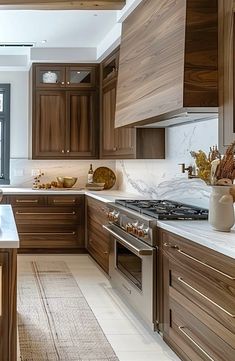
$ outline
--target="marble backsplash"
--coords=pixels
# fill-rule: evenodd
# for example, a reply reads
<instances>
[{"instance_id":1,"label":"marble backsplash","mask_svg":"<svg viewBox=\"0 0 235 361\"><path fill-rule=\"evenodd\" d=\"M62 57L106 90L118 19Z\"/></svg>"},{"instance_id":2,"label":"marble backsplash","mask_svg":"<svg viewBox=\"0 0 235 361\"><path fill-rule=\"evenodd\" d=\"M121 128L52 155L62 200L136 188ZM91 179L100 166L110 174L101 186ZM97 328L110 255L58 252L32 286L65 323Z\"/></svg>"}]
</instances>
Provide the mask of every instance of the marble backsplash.
<instances>
[{"instance_id":1,"label":"marble backsplash","mask_svg":"<svg viewBox=\"0 0 235 361\"><path fill-rule=\"evenodd\" d=\"M42 183L51 182L49 181L56 180L56 176L70 176L79 177L75 187L83 188L87 181L87 176L89 168L91 162L94 170L101 166L105 166L110 168L114 170L116 166L115 161L89 160L80 161L76 160L71 161L65 160L40 160L18 159L11 159L10 166L10 171L11 187L32 187L34 177L32 174L32 170L40 170L46 174L42 179Z\"/></svg>"},{"instance_id":2,"label":"marble backsplash","mask_svg":"<svg viewBox=\"0 0 235 361\"><path fill-rule=\"evenodd\" d=\"M118 176L118 187L120 190L133 193L134 192L153 199L170 199L204 207L208 207L208 203L211 189L202 181L198 179L188 180L187 173L182 175L179 163L185 163L186 166L195 164L190 154L191 149L196 151L201 149L209 153L209 147L218 143L218 119L187 124L167 128L166 133L166 160L122 160L116 162L116 169Z\"/></svg>"},{"instance_id":3,"label":"marble backsplash","mask_svg":"<svg viewBox=\"0 0 235 361\"><path fill-rule=\"evenodd\" d=\"M166 129L166 160L91 160L73 161L61 160L30 160L25 158L19 159L11 159L10 169L11 179L11 187L31 187L33 182L32 170L39 169L46 173L42 182L48 182L54 180L58 175L77 176L78 180L76 187L84 187L87 180L87 175L89 168L89 164L92 163L94 169L101 166L106 166L114 170L117 175L117 181L115 188L128 193L135 194L154 199L160 198L170 199L207 207L210 193L210 187L206 186L204 182L198 179L188 180L186 174L182 174L179 163L185 163L186 166L195 164L194 163L189 151L201 149L208 152L211 145L218 144L218 119L182 125L171 127Z\"/></svg>"}]
</instances>

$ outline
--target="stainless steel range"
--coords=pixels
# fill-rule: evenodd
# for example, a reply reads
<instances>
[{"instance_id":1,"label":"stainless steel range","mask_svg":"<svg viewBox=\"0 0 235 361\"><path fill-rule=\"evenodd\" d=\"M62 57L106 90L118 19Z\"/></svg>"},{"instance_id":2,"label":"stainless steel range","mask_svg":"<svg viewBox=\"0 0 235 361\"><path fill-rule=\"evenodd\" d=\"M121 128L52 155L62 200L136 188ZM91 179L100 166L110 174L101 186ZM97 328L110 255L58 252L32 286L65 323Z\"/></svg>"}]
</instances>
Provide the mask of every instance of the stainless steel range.
<instances>
[{"instance_id":1,"label":"stainless steel range","mask_svg":"<svg viewBox=\"0 0 235 361\"><path fill-rule=\"evenodd\" d=\"M157 235L156 228L158 219L208 219L208 211L204 209L166 200L161 201L145 200L116 200L115 203L109 203L108 224L103 226L110 234L112 240L109 261L109 266L111 281L112 285L123 295L125 299L153 329L157 328L156 286L157 266Z\"/></svg>"}]
</instances>

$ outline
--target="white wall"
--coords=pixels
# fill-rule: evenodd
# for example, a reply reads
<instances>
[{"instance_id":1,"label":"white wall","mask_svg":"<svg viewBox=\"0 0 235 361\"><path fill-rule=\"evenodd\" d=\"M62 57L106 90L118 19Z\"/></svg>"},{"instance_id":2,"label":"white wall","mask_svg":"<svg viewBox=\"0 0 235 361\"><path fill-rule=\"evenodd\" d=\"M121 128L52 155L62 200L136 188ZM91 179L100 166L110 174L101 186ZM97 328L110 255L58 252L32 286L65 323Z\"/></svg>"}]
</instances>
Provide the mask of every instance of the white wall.
<instances>
[{"instance_id":1,"label":"white wall","mask_svg":"<svg viewBox=\"0 0 235 361\"><path fill-rule=\"evenodd\" d=\"M10 113L11 121L10 151L11 158L28 158L28 93L28 72L24 71L19 72L17 71L2 71L0 74L0 83L11 83L11 115Z\"/></svg>"},{"instance_id":2,"label":"white wall","mask_svg":"<svg viewBox=\"0 0 235 361\"><path fill-rule=\"evenodd\" d=\"M116 169L118 173L119 187L121 190L133 193L134 192L150 198L166 198L195 204L207 207L210 189L205 183L200 180L187 180L187 174L181 174L179 163L185 163L186 166L195 164L190 154L191 149L196 151L201 149L208 153L209 147L218 143L218 119L212 119L212 120L188 124L172 127L166 129L166 160L133 160L117 161Z\"/></svg>"}]
</instances>

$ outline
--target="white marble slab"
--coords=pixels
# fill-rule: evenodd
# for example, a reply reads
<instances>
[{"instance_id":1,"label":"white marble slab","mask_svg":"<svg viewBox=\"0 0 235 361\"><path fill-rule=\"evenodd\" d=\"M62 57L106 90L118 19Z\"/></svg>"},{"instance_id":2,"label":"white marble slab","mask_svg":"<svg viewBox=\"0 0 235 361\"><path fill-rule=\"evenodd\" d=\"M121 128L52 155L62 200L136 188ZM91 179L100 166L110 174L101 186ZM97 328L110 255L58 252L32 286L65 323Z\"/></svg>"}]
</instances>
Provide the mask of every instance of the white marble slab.
<instances>
[{"instance_id":1,"label":"white marble slab","mask_svg":"<svg viewBox=\"0 0 235 361\"><path fill-rule=\"evenodd\" d=\"M12 248L19 248L19 239L14 217L12 209L10 205L0 205L0 249L5 248L7 249Z\"/></svg>"},{"instance_id":2,"label":"white marble slab","mask_svg":"<svg viewBox=\"0 0 235 361\"><path fill-rule=\"evenodd\" d=\"M213 230L209 223L206 221L190 221L186 220L184 221L158 221L158 227L159 227L173 233L195 242L201 245L223 254L227 256L235 259L235 227L229 232L221 232Z\"/></svg>"},{"instance_id":3,"label":"white marble slab","mask_svg":"<svg viewBox=\"0 0 235 361\"><path fill-rule=\"evenodd\" d=\"M74 188L70 189L62 189L64 188L58 189L38 190L34 190L31 188L25 188L21 187L17 188L7 187L3 187L2 190L4 195L41 195L67 195L82 194L87 195L101 201L106 202L114 202L116 198L122 199L120 198L127 199L125 198L132 199L147 199L139 194L130 193L117 190L92 191L90 191L83 189L78 189ZM149 197L146 198L149 199Z\"/></svg>"}]
</instances>

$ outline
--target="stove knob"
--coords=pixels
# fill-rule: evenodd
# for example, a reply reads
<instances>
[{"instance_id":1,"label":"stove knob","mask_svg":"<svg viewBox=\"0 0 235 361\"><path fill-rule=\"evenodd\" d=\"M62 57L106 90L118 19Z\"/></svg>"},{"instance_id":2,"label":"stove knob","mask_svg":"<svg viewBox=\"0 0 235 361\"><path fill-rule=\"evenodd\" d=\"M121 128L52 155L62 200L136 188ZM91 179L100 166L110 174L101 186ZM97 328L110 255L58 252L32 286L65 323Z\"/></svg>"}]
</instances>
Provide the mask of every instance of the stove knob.
<instances>
[{"instance_id":1,"label":"stove knob","mask_svg":"<svg viewBox=\"0 0 235 361\"><path fill-rule=\"evenodd\" d=\"M132 233L133 231L133 225L131 223L127 223L125 227L125 228L128 233Z\"/></svg>"},{"instance_id":2,"label":"stove knob","mask_svg":"<svg viewBox=\"0 0 235 361\"><path fill-rule=\"evenodd\" d=\"M116 222L118 221L120 213L116 211L114 211L113 214L113 221Z\"/></svg>"}]
</instances>

